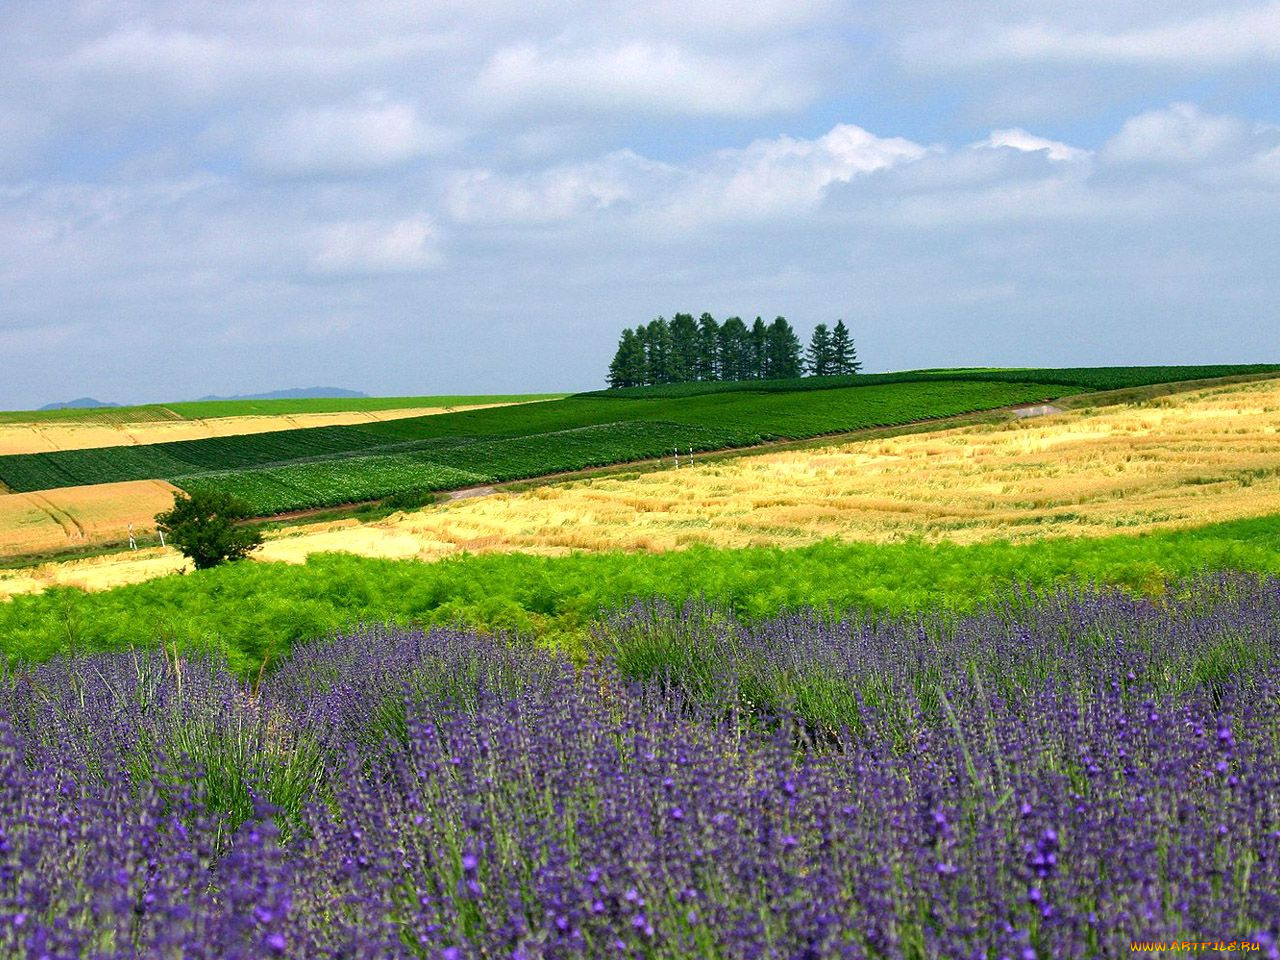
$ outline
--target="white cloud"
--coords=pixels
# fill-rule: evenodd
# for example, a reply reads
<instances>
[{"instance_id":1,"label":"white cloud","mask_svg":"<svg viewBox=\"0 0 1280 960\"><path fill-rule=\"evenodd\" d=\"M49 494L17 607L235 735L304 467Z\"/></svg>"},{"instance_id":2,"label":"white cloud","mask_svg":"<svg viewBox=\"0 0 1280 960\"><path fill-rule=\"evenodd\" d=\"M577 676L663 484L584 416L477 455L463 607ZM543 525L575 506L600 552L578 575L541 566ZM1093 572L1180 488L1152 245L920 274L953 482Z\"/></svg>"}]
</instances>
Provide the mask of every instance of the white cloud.
<instances>
[{"instance_id":1,"label":"white cloud","mask_svg":"<svg viewBox=\"0 0 1280 960\"><path fill-rule=\"evenodd\" d=\"M437 229L430 218L420 217L390 222L371 220L355 220L330 224L319 229L316 235L316 249L310 260L311 269L320 274L352 275L415 272L437 267L441 262Z\"/></svg>"},{"instance_id":2,"label":"white cloud","mask_svg":"<svg viewBox=\"0 0 1280 960\"><path fill-rule=\"evenodd\" d=\"M673 225L798 215L816 207L829 187L924 157L929 149L903 138L882 138L851 124L839 124L821 137L810 139L783 137L755 141L744 148L723 150L680 166L655 162L630 151L619 151L592 161L559 166L537 174L511 177L486 169L457 176L448 190L448 207L456 220L466 221L548 223L621 211L652 222Z\"/></svg>"},{"instance_id":3,"label":"white cloud","mask_svg":"<svg viewBox=\"0 0 1280 960\"><path fill-rule=\"evenodd\" d=\"M839 124L821 137L809 140L786 137L757 141L742 150L719 151L709 169L698 172L692 192L700 198L703 204L726 215L754 216L799 213L814 207L832 184L848 183L855 178L919 159L927 154L927 148L904 138L882 138L852 124Z\"/></svg>"},{"instance_id":4,"label":"white cloud","mask_svg":"<svg viewBox=\"0 0 1280 960\"><path fill-rule=\"evenodd\" d=\"M454 177L447 190L446 202L453 219L464 222L517 223L533 224L557 222L605 211L652 197L657 187L679 174L675 168L648 160L630 151L619 151L592 161L555 167L539 173L506 177L488 169L470 171Z\"/></svg>"},{"instance_id":5,"label":"white cloud","mask_svg":"<svg viewBox=\"0 0 1280 960\"><path fill-rule=\"evenodd\" d=\"M1064 143L1043 138L1018 128L992 131L990 137L980 145L992 148L1009 148L1023 152L1044 152L1049 159L1054 161L1075 162L1089 158L1089 151L1074 147Z\"/></svg>"},{"instance_id":6,"label":"white cloud","mask_svg":"<svg viewBox=\"0 0 1280 960\"><path fill-rule=\"evenodd\" d=\"M499 109L526 109L532 106L587 109L610 113L641 111L659 114L749 116L797 109L812 100L818 90L801 66L777 54L756 59L745 55L729 56L698 52L672 43L639 39L617 44L564 49L525 42L504 47L491 57L477 78L473 100L482 107L495 106Z\"/></svg>"},{"instance_id":7,"label":"white cloud","mask_svg":"<svg viewBox=\"0 0 1280 960\"><path fill-rule=\"evenodd\" d=\"M1250 124L1236 118L1206 114L1192 104L1178 103L1165 109L1149 111L1126 120L1118 133L1106 142L1102 152L1109 161L1166 164L1200 164L1227 159L1238 159L1250 150L1254 131Z\"/></svg>"},{"instance_id":8,"label":"white cloud","mask_svg":"<svg viewBox=\"0 0 1280 960\"><path fill-rule=\"evenodd\" d=\"M1232 9L1173 19L1175 12L1162 4L1146 6L1141 16L1105 29L1082 30L1076 25L1082 21L1078 5L1069 5L1056 20L1048 17L1033 19L1039 11L1031 8L1023 22L983 27L981 18L947 30L908 34L900 44L908 60L919 68L942 63L980 63L1001 61L1114 63L1200 69L1280 59L1280 2L1260 4L1235 4ZM1164 12L1165 22L1150 22Z\"/></svg>"},{"instance_id":9,"label":"white cloud","mask_svg":"<svg viewBox=\"0 0 1280 960\"><path fill-rule=\"evenodd\" d=\"M361 106L332 106L297 110L260 137L252 152L256 165L269 173L286 175L309 174L356 174L389 169L448 148L458 139L445 130L433 127L420 120L413 106L402 103L378 103Z\"/></svg>"}]
</instances>

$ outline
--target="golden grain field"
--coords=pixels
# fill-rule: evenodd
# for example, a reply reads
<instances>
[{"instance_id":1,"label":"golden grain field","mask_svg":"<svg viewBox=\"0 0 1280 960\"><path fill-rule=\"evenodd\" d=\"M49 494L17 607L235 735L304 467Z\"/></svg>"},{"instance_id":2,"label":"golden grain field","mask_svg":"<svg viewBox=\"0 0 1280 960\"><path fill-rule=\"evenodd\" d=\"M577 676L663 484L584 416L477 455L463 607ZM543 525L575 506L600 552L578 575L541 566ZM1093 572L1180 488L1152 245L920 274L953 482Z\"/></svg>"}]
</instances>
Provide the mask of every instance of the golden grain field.
<instances>
[{"instance_id":1,"label":"golden grain field","mask_svg":"<svg viewBox=\"0 0 1280 960\"><path fill-rule=\"evenodd\" d=\"M998 538L1025 540L1052 535L1096 535L1192 525L1280 511L1280 379L1174 395L1138 405L1075 411L1042 418L741 457L651 473L584 480L449 503L364 524L352 519L285 530L271 537L259 555L266 560L302 561L310 553L341 550L372 556L436 558L463 551L516 550L548 554L601 549L669 550L700 542L722 546L801 545L828 538L884 542L908 537L966 542ZM179 558L156 553L119 561L86 562L62 571L52 564L40 573L0 575L0 595L44 582L69 582L91 587L178 568Z\"/></svg>"},{"instance_id":2,"label":"golden grain field","mask_svg":"<svg viewBox=\"0 0 1280 960\"><path fill-rule=\"evenodd\" d=\"M172 506L175 487L159 479L53 489L37 492L0 495L0 556L52 551L68 547L123 540L128 536L130 524L139 537L153 535L155 514Z\"/></svg>"},{"instance_id":3,"label":"golden grain field","mask_svg":"<svg viewBox=\"0 0 1280 960\"><path fill-rule=\"evenodd\" d=\"M419 540L424 557L465 549L597 550L613 547L650 550L673 549L697 542L726 546L762 544L799 545L829 537L876 541L916 537L964 542L997 538L1021 540L1049 535L1093 535L1204 523L1280 511L1280 381L1273 380L1173 396L1142 405L1063 413L1049 417L761 455L624 478L597 479L544 487L519 495L501 495L393 518L381 524L402 556L407 532ZM301 534L297 548L305 552L308 534Z\"/></svg>"}]
</instances>

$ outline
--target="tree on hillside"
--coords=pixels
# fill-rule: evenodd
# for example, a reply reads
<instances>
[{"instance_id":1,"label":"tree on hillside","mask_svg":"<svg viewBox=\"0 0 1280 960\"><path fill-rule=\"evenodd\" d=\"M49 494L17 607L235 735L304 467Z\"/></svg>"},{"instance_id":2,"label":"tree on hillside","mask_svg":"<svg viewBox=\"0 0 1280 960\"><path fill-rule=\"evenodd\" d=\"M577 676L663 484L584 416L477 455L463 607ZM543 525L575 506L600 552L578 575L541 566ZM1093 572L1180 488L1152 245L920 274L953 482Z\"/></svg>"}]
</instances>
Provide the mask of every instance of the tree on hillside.
<instances>
[{"instance_id":1,"label":"tree on hillside","mask_svg":"<svg viewBox=\"0 0 1280 960\"><path fill-rule=\"evenodd\" d=\"M726 319L719 330L719 359L721 379L727 381L743 380L750 377L748 331L741 318L734 316Z\"/></svg>"},{"instance_id":2,"label":"tree on hillside","mask_svg":"<svg viewBox=\"0 0 1280 960\"><path fill-rule=\"evenodd\" d=\"M176 493L173 508L155 516L157 528L167 535L169 543L192 561L196 569L205 569L243 558L263 543L259 529L240 523L252 516L250 508L241 501L222 491L198 491L192 494Z\"/></svg>"},{"instance_id":3,"label":"tree on hillside","mask_svg":"<svg viewBox=\"0 0 1280 960\"><path fill-rule=\"evenodd\" d=\"M608 381L609 388L632 387L645 385L646 361L643 342L631 328L623 331L616 354L609 368Z\"/></svg>"},{"instance_id":4,"label":"tree on hillside","mask_svg":"<svg viewBox=\"0 0 1280 960\"><path fill-rule=\"evenodd\" d=\"M799 377L801 373L801 344L789 322L783 316L779 316L768 326L766 348L766 376L770 379L787 379Z\"/></svg>"},{"instance_id":5,"label":"tree on hillside","mask_svg":"<svg viewBox=\"0 0 1280 960\"><path fill-rule=\"evenodd\" d=\"M810 376L827 376L834 373L832 342L832 335L826 324L818 323L814 329L806 356L806 373Z\"/></svg>"},{"instance_id":6,"label":"tree on hillside","mask_svg":"<svg viewBox=\"0 0 1280 960\"><path fill-rule=\"evenodd\" d=\"M698 358L698 326L692 315L687 313L675 313L670 323L670 329L672 350L671 361L668 366L673 382L688 382L697 378Z\"/></svg>"},{"instance_id":7,"label":"tree on hillside","mask_svg":"<svg viewBox=\"0 0 1280 960\"><path fill-rule=\"evenodd\" d=\"M701 381L712 381L720 379L719 356L719 325L710 313L704 312L698 320L697 347L697 358L695 366L695 377Z\"/></svg>"},{"instance_id":8,"label":"tree on hillside","mask_svg":"<svg viewBox=\"0 0 1280 960\"><path fill-rule=\"evenodd\" d=\"M766 376L767 358L767 326L761 317L757 316L749 332L749 359L748 363L750 370L749 377L753 379L762 379Z\"/></svg>"},{"instance_id":9,"label":"tree on hillside","mask_svg":"<svg viewBox=\"0 0 1280 960\"><path fill-rule=\"evenodd\" d=\"M646 350L646 383L651 385L662 384L671 382L671 356L672 350L669 324L664 317L657 317L646 326L645 346Z\"/></svg>"},{"instance_id":10,"label":"tree on hillside","mask_svg":"<svg viewBox=\"0 0 1280 960\"><path fill-rule=\"evenodd\" d=\"M849 330L841 318L836 324L832 335L831 346L831 357L832 373L838 375L849 375L858 373L862 366L857 357L856 349L849 335Z\"/></svg>"}]
</instances>

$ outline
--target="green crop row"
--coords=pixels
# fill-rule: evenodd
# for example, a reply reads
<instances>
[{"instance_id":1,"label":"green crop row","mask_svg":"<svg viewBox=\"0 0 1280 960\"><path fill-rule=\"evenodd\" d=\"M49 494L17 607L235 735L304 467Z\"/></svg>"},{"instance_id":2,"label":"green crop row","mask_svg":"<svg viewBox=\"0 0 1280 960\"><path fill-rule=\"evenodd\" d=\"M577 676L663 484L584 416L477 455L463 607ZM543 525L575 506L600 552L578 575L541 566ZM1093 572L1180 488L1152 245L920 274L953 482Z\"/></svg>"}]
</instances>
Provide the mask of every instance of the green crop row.
<instances>
[{"instance_id":1,"label":"green crop row","mask_svg":"<svg viewBox=\"0 0 1280 960\"><path fill-rule=\"evenodd\" d=\"M385 456L355 457L278 467L204 474L175 478L175 484L190 493L215 490L228 492L247 504L259 515L383 498L406 490L429 491L458 488L484 482L486 478L478 474L431 462L412 454L394 454Z\"/></svg>"},{"instance_id":2,"label":"green crop row","mask_svg":"<svg viewBox=\"0 0 1280 960\"><path fill-rule=\"evenodd\" d=\"M1248 364L1244 365L1217 365L1010 369L990 368L937 369L845 376L812 377L778 380L718 381L692 382L593 391L574 395L580 397L623 399L685 398L720 393L753 392L785 392L838 389L853 386L868 386L934 380L957 380L991 382L1034 382L1074 387L1082 390L1099 391L1226 377L1280 373L1280 364Z\"/></svg>"},{"instance_id":3,"label":"green crop row","mask_svg":"<svg viewBox=\"0 0 1280 960\"><path fill-rule=\"evenodd\" d=\"M336 458L307 463L178 477L172 482L190 493L213 490L228 492L245 502L257 515L380 499L405 491L428 492L523 478L669 454L673 448L703 450L721 448L729 444L729 436L723 432L674 424L634 422L585 427L528 437L464 440L428 440L411 452Z\"/></svg>"}]
</instances>

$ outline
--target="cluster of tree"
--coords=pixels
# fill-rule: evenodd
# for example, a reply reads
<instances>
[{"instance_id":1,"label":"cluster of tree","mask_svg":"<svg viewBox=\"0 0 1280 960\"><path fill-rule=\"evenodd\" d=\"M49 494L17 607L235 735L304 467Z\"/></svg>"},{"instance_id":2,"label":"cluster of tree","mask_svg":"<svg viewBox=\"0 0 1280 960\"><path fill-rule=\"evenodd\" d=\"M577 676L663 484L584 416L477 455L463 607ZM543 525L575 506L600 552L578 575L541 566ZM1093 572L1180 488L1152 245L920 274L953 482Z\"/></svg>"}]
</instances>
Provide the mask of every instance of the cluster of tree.
<instances>
[{"instance_id":1,"label":"cluster of tree","mask_svg":"<svg viewBox=\"0 0 1280 960\"><path fill-rule=\"evenodd\" d=\"M611 388L700 381L770 379L853 374L861 368L849 331L841 319L832 330L825 324L817 324L806 352L790 323L781 315L768 325L758 316L750 327L736 315L719 324L708 312L696 320L692 314L678 313L669 321L662 317L623 332L607 378Z\"/></svg>"}]
</instances>

